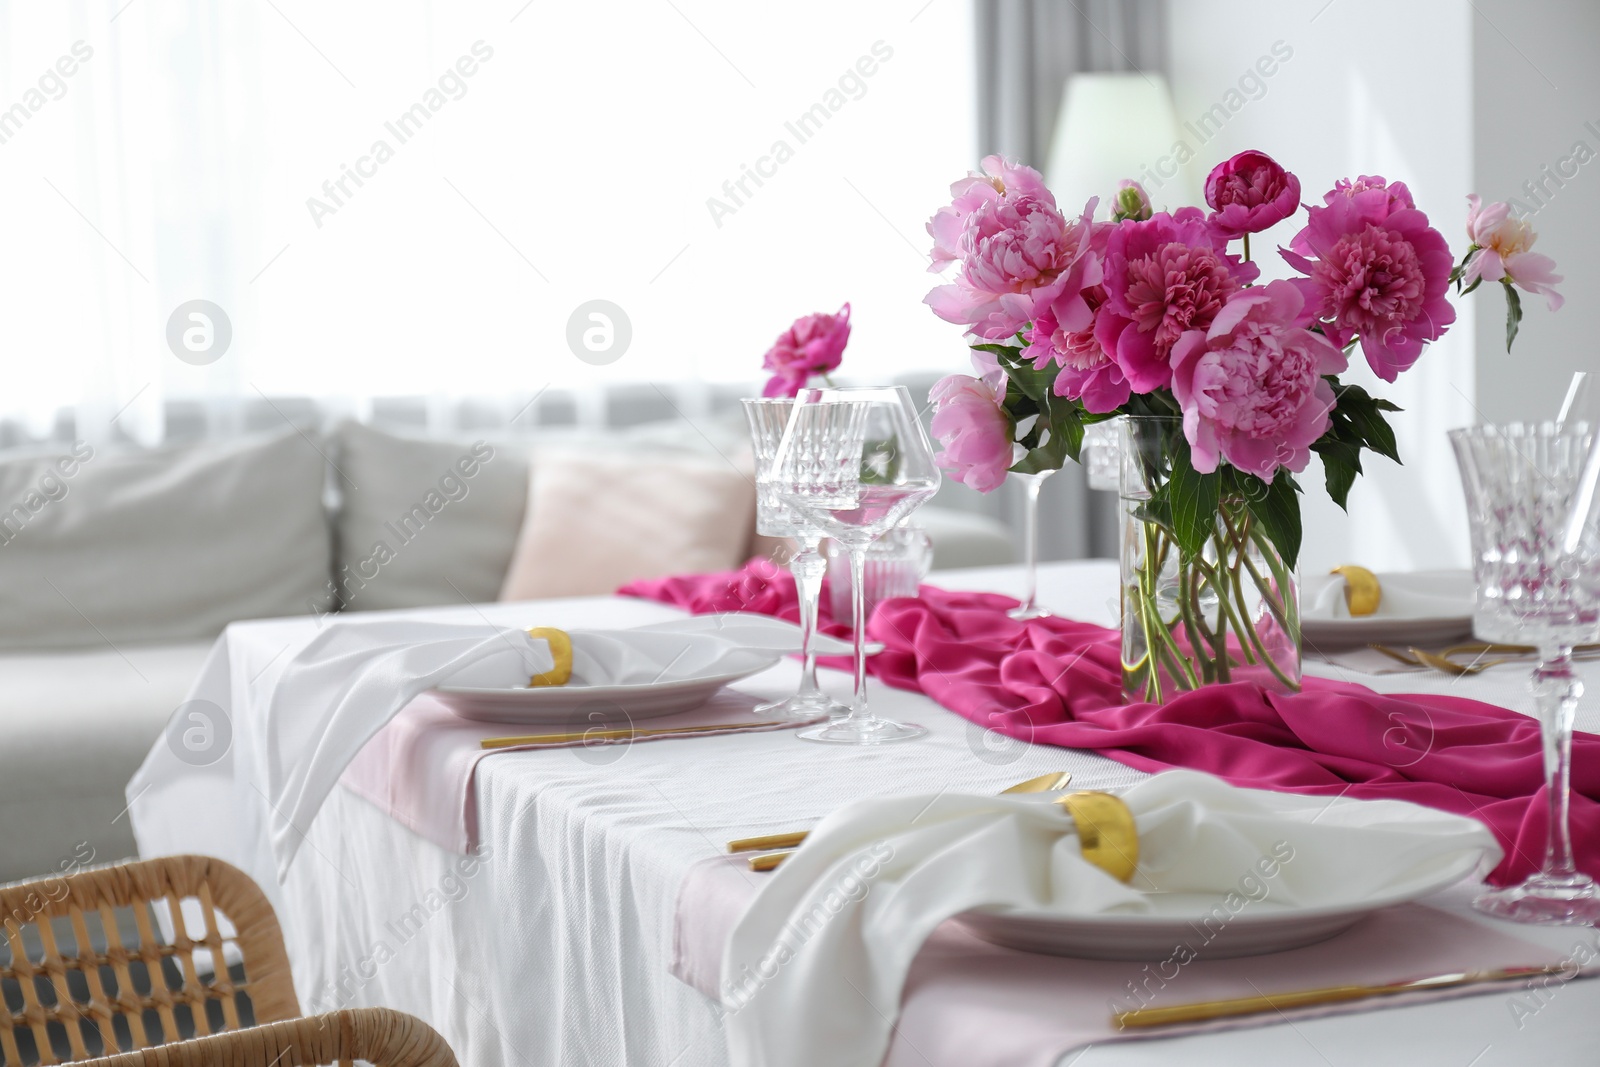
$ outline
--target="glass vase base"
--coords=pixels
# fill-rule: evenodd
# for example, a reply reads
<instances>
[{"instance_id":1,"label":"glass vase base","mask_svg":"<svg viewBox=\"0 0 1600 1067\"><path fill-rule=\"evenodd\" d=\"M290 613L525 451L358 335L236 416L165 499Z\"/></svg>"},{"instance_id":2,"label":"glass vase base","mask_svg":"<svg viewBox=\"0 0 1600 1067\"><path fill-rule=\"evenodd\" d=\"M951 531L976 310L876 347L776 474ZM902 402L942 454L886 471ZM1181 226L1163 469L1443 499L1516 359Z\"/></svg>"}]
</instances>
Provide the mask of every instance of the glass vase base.
<instances>
[{"instance_id":1,"label":"glass vase base","mask_svg":"<svg viewBox=\"0 0 1600 1067\"><path fill-rule=\"evenodd\" d=\"M1010 619L1024 621L1052 616L1053 614L1050 610L1036 604L1032 605L1023 604L1006 612Z\"/></svg>"},{"instance_id":2,"label":"glass vase base","mask_svg":"<svg viewBox=\"0 0 1600 1067\"><path fill-rule=\"evenodd\" d=\"M913 740L925 736L928 732L926 728L919 725L899 723L882 719L866 718L861 720L841 719L802 730L796 735L803 740L826 744L855 745L875 745Z\"/></svg>"},{"instance_id":3,"label":"glass vase base","mask_svg":"<svg viewBox=\"0 0 1600 1067\"><path fill-rule=\"evenodd\" d=\"M766 718L789 719L810 721L824 716L839 718L849 714L849 707L831 698L821 691L814 693L798 693L786 699L757 706L752 710L752 714Z\"/></svg>"},{"instance_id":4,"label":"glass vase base","mask_svg":"<svg viewBox=\"0 0 1600 1067\"><path fill-rule=\"evenodd\" d=\"M1594 926L1600 923L1600 889L1593 880L1580 873L1569 878L1553 878L1542 875L1534 875L1519 885L1486 891L1474 899L1475 910L1505 920L1529 924Z\"/></svg>"}]
</instances>

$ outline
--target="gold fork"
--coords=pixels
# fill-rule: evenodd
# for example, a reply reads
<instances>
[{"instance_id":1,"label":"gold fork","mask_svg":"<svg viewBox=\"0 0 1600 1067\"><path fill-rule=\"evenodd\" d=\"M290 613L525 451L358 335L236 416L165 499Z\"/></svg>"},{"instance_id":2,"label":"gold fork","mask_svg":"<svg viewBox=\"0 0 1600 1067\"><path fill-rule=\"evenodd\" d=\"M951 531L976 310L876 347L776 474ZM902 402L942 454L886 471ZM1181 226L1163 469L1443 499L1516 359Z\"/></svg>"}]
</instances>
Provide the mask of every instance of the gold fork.
<instances>
[{"instance_id":1,"label":"gold fork","mask_svg":"<svg viewBox=\"0 0 1600 1067\"><path fill-rule=\"evenodd\" d=\"M1368 647L1388 657L1408 666L1429 668L1456 676L1474 675L1492 667L1525 659L1537 651L1528 646L1484 643L1475 643L1453 646L1437 653L1414 647L1402 652L1379 643L1371 643ZM1581 660L1593 659L1600 650L1600 645L1585 645L1574 648L1575 658ZM1502 654L1500 658L1486 660L1479 659L1467 664L1455 663L1451 657L1457 655L1479 655Z\"/></svg>"},{"instance_id":2,"label":"gold fork","mask_svg":"<svg viewBox=\"0 0 1600 1067\"><path fill-rule=\"evenodd\" d=\"M761 851L766 854L749 859L750 870L760 872L769 871L779 866L808 835L808 830L734 840L728 843L729 853ZM1046 774L1017 783L1001 791L999 795L1051 792L1063 790L1071 781L1071 773L1062 771ZM780 848L785 851L767 851Z\"/></svg>"}]
</instances>

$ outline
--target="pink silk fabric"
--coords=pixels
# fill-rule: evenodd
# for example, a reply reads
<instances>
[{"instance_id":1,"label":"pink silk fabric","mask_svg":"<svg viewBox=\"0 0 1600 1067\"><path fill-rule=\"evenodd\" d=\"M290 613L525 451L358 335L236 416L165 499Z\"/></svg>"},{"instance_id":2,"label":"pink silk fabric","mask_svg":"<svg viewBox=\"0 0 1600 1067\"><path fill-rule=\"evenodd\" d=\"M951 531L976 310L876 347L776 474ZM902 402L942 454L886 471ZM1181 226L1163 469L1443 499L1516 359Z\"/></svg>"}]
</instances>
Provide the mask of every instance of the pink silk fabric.
<instances>
[{"instance_id":1,"label":"pink silk fabric","mask_svg":"<svg viewBox=\"0 0 1600 1067\"><path fill-rule=\"evenodd\" d=\"M1300 694L1274 694L1249 683L1222 684L1183 694L1163 704L1122 704L1119 635L1105 627L1054 617L1017 623L1004 614L1017 601L997 594L946 591L925 585L919 598L886 601L873 613L867 632L886 649L868 661L871 673L886 684L922 693L974 723L1024 741L1095 751L1146 772L1182 767L1205 771L1240 786L1306 794L1404 800L1477 818L1493 830L1507 854L1488 879L1495 884L1514 883L1537 871L1543 861L1547 823L1539 723L1525 715L1475 700L1427 694L1384 695L1351 683L1308 677ZM672 604L694 613L750 611L796 620L798 613L793 579L767 561L757 560L738 571L640 581L618 592ZM1573 742L1571 828L1579 869L1600 878L1600 736L1578 732ZM829 633L849 632L823 616Z\"/></svg>"}]
</instances>

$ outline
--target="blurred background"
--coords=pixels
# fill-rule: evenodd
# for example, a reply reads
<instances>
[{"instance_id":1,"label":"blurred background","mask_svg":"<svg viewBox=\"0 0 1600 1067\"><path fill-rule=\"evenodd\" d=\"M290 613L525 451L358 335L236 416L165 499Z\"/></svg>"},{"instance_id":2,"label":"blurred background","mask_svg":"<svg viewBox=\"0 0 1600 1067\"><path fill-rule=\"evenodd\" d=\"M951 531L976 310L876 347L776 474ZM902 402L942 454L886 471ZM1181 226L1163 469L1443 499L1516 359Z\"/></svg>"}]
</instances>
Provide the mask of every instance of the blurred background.
<instances>
[{"instance_id":1,"label":"blurred background","mask_svg":"<svg viewBox=\"0 0 1600 1067\"><path fill-rule=\"evenodd\" d=\"M1572 370L1600 367L1593 347L1600 193L1600 6L1589 0L830 0L794 7L702 0L314 3L292 0L65 0L50 4L0 3L0 447L72 441L147 447L345 418L450 439L673 421L711 440L760 381L761 354L796 315L852 303L856 328L843 365L848 380L926 383L968 366L963 337L921 305L928 287L926 219L984 153L1001 152L1043 169L1064 205L1109 193L1120 176L1143 179L1159 207L1194 203L1206 171L1240 149L1262 148L1299 175L1312 202L1338 178L1367 172L1400 181L1460 251L1468 192L1517 201L1565 276L1563 312L1529 314L1513 358L1505 354L1500 293L1485 289L1411 374L1392 386L1353 377L1408 409L1395 423L1406 466L1374 461L1340 514L1308 471L1306 570L1351 560L1386 569L1466 565L1466 522L1444 430L1477 421L1552 416ZM1045 484L1045 558L1115 554L1111 503L1071 470ZM211 361L175 359L173 313L199 299L221 309L228 335ZM598 299L624 342L602 363L568 341ZM939 503L1015 523L1018 500L1010 487L990 499L951 485ZM1267 277L1288 273L1269 251L1292 236L1291 221L1255 243Z\"/></svg>"}]
</instances>

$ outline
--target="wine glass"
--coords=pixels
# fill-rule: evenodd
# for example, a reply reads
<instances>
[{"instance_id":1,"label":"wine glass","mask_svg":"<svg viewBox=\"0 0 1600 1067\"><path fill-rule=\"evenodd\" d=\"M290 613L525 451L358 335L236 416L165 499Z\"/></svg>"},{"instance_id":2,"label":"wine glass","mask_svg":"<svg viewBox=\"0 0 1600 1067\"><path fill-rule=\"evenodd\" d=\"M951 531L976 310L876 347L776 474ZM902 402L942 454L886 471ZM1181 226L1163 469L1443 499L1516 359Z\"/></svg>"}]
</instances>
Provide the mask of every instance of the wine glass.
<instances>
[{"instance_id":1,"label":"wine glass","mask_svg":"<svg viewBox=\"0 0 1600 1067\"><path fill-rule=\"evenodd\" d=\"M1019 605L1008 612L1010 618L1021 621L1047 617L1053 613L1038 604L1038 501L1043 481L1056 471L1047 470L1030 474L1013 473L1011 476L1022 480L1024 488L1024 548L1027 590L1026 597Z\"/></svg>"},{"instance_id":2,"label":"wine glass","mask_svg":"<svg viewBox=\"0 0 1600 1067\"><path fill-rule=\"evenodd\" d=\"M925 727L877 719L868 708L865 679L865 643L864 576L866 548L932 496L941 483L931 447L908 391L903 387L804 389L796 396L774 463L774 484L780 497L819 529L850 552L855 665L853 700L849 715L799 732L804 740L842 744L877 744L914 739L926 733Z\"/></svg>"},{"instance_id":3,"label":"wine glass","mask_svg":"<svg viewBox=\"0 0 1600 1067\"><path fill-rule=\"evenodd\" d=\"M1568 816L1571 748L1575 712L1584 688L1572 665L1573 646L1600 637L1600 543L1593 510L1594 482L1600 471L1600 443L1586 423L1479 426L1450 432L1468 505L1477 592L1473 629L1480 640L1536 646L1538 658L1531 680L1541 722L1547 814L1546 852L1541 870L1518 885L1485 891L1473 902L1479 910L1514 922L1590 926L1600 919L1600 887L1575 867Z\"/></svg>"},{"instance_id":4,"label":"wine glass","mask_svg":"<svg viewBox=\"0 0 1600 1067\"><path fill-rule=\"evenodd\" d=\"M742 401L749 426L756 463L758 533L767 536L794 539L798 549L787 562L796 583L802 637L803 667L799 688L792 697L753 709L757 714L784 718L811 719L823 715L844 715L849 709L828 696L817 684L815 642L821 584L827 563L818 550L823 534L777 494L773 477L773 462L795 402L787 398L750 398Z\"/></svg>"}]
</instances>

